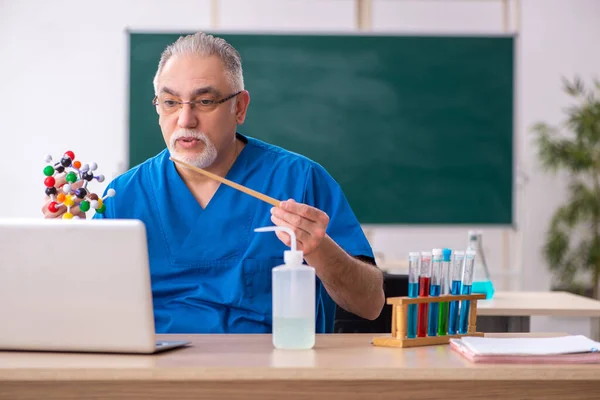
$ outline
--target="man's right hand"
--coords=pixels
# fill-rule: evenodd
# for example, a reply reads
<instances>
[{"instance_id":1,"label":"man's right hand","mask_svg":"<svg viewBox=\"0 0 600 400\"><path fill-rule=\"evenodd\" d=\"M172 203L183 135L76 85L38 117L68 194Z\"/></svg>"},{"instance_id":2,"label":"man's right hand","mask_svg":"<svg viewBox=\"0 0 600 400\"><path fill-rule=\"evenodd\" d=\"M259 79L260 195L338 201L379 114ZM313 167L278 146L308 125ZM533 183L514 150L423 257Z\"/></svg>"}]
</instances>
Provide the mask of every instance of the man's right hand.
<instances>
[{"instance_id":1,"label":"man's right hand","mask_svg":"<svg viewBox=\"0 0 600 400\"><path fill-rule=\"evenodd\" d=\"M52 212L49 207L53 200L49 197L47 195L41 211L46 219L52 219L63 218L63 215L67 212L67 208L64 204L60 206L55 205L56 212ZM66 173L62 173L54 176L55 180L55 187L57 191L57 195L63 193L63 187L66 183ZM77 216L82 219L86 219L86 214L80 210L78 204L82 201L76 196L72 196L75 203L75 205L71 207L70 211L73 216ZM80 180L71 185L72 190L75 190L83 186L84 181ZM53 196L56 199L56 195Z\"/></svg>"}]
</instances>

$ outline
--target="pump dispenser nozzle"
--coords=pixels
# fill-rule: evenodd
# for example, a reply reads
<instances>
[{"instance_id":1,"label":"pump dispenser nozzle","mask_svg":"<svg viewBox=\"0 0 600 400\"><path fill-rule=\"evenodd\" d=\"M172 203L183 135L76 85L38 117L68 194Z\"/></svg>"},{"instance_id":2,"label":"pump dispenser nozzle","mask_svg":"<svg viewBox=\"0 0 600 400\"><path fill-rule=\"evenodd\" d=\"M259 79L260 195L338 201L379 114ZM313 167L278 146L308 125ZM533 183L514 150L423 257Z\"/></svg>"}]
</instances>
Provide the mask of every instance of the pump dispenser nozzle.
<instances>
[{"instance_id":1,"label":"pump dispenser nozzle","mask_svg":"<svg viewBox=\"0 0 600 400\"><path fill-rule=\"evenodd\" d=\"M285 264L303 264L303 251L297 250L296 245L296 238L295 234L293 230L287 227L281 226L272 226L268 227L255 228L255 232L279 231L283 231L289 234L291 238L291 250L284 251L284 260Z\"/></svg>"}]
</instances>

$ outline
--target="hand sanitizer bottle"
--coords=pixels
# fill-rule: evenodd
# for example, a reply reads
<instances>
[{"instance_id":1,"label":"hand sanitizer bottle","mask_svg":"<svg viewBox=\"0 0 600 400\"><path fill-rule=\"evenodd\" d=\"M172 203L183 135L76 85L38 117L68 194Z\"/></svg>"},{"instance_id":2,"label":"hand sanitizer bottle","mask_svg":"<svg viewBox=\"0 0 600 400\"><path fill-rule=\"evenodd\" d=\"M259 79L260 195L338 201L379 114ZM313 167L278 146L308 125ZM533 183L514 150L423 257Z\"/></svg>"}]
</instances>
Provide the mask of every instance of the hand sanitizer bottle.
<instances>
[{"instance_id":1,"label":"hand sanitizer bottle","mask_svg":"<svg viewBox=\"0 0 600 400\"><path fill-rule=\"evenodd\" d=\"M296 238L294 232L290 228L277 226L254 229L256 232L275 231L283 231L289 234L291 238L291 250L284 251L284 263L272 269L272 313L273 327L272 338L274 347L278 349L311 349L315 343L315 288L316 280L314 268L303 264L303 252L296 250Z\"/></svg>"}]
</instances>

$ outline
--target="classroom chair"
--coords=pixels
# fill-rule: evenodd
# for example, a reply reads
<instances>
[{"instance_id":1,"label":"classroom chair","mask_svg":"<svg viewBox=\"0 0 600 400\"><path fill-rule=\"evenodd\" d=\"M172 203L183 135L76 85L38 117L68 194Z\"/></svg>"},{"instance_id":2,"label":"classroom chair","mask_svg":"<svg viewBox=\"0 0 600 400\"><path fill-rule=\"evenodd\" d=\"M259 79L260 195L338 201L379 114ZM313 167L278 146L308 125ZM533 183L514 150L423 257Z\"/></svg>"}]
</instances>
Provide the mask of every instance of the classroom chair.
<instances>
[{"instance_id":1,"label":"classroom chair","mask_svg":"<svg viewBox=\"0 0 600 400\"><path fill-rule=\"evenodd\" d=\"M359 317L345 310L338 306L336 308L336 316L333 329L334 333L389 333L391 330L391 314L392 306L386 304L378 318L372 321ZM386 299L390 297L408 296L408 275L397 275L384 273L384 291Z\"/></svg>"}]
</instances>

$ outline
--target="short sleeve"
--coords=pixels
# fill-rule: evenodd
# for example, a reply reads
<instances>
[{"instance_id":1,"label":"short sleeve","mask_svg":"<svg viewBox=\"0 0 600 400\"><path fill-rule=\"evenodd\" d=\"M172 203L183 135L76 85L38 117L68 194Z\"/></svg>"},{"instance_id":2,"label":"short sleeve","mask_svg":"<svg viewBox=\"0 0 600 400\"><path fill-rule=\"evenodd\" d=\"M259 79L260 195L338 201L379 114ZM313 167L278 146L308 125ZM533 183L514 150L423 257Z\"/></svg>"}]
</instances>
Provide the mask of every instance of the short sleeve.
<instances>
[{"instance_id":1,"label":"short sleeve","mask_svg":"<svg viewBox=\"0 0 600 400\"><path fill-rule=\"evenodd\" d=\"M303 202L319 209L327 213L330 219L327 230L327 234L343 249L349 254L353 256L365 256L374 258L372 249L357 219L340 186L326 170L316 162L311 168L307 177Z\"/></svg>"}]
</instances>

